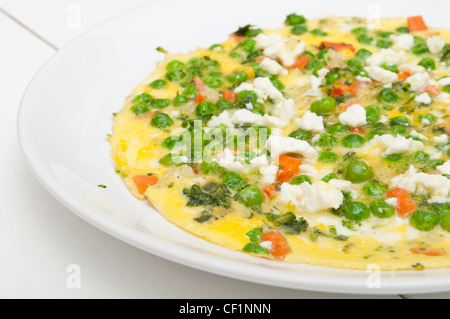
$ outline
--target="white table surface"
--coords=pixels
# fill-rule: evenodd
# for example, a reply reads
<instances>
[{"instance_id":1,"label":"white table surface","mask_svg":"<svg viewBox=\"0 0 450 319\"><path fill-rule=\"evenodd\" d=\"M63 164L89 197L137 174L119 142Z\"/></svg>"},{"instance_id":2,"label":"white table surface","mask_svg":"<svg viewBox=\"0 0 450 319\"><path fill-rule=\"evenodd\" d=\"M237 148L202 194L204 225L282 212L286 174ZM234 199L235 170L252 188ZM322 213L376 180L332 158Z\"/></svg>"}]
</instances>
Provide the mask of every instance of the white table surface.
<instances>
[{"instance_id":1,"label":"white table surface","mask_svg":"<svg viewBox=\"0 0 450 319\"><path fill-rule=\"evenodd\" d=\"M0 164L3 170L0 182L0 190L3 206L0 216L0 298L381 298L449 298L450 294L392 296L329 294L287 289L245 282L207 273L165 260L128 245L104 233L80 219L49 195L35 179L25 164L18 144L16 130L16 116L21 97L28 83L40 66L60 48L81 33L119 14L151 2L147 0L0 0L0 87L1 101L0 134L2 138ZM81 270L81 288L69 289L66 283L68 276L67 267L72 264L79 265Z\"/></svg>"}]
</instances>

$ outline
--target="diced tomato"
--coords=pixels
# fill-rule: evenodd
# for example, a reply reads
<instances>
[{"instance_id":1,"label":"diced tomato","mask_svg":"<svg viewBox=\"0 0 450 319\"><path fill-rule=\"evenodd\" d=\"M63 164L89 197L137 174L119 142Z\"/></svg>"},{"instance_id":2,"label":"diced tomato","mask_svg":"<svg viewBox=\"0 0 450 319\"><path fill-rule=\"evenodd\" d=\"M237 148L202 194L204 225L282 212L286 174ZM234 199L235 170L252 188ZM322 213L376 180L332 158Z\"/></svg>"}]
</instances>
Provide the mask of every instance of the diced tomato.
<instances>
[{"instance_id":1,"label":"diced tomato","mask_svg":"<svg viewBox=\"0 0 450 319\"><path fill-rule=\"evenodd\" d=\"M428 29L426 24L422 16L412 16L414 17L409 17L407 18L408 24L410 31L414 32L415 31L425 31Z\"/></svg>"},{"instance_id":2,"label":"diced tomato","mask_svg":"<svg viewBox=\"0 0 450 319\"><path fill-rule=\"evenodd\" d=\"M334 97L339 97L344 95L344 91L340 88L332 88L329 94L329 96Z\"/></svg>"},{"instance_id":3,"label":"diced tomato","mask_svg":"<svg viewBox=\"0 0 450 319\"><path fill-rule=\"evenodd\" d=\"M272 198L274 195L276 188L276 184L274 183L264 188L263 191L267 196L268 198Z\"/></svg>"},{"instance_id":4,"label":"diced tomato","mask_svg":"<svg viewBox=\"0 0 450 319\"><path fill-rule=\"evenodd\" d=\"M199 171L197 167L198 166L192 165L189 166L191 167L193 172L195 173L193 174L197 174L195 175L199 174Z\"/></svg>"},{"instance_id":5,"label":"diced tomato","mask_svg":"<svg viewBox=\"0 0 450 319\"><path fill-rule=\"evenodd\" d=\"M401 81L402 81L410 77L412 74L408 72L399 72L398 75L398 80Z\"/></svg>"},{"instance_id":6,"label":"diced tomato","mask_svg":"<svg viewBox=\"0 0 450 319\"><path fill-rule=\"evenodd\" d=\"M415 254L420 254L430 256L442 256L447 254L447 252L445 249L441 248L434 249L430 248L426 248L419 247L415 248L412 248L409 250Z\"/></svg>"},{"instance_id":7,"label":"diced tomato","mask_svg":"<svg viewBox=\"0 0 450 319\"><path fill-rule=\"evenodd\" d=\"M286 255L290 253L291 251L288 245L282 235L277 232L273 231L266 233L261 236L261 241L270 241L272 244L270 252L271 253L273 257L280 259L284 259Z\"/></svg>"},{"instance_id":8,"label":"diced tomato","mask_svg":"<svg viewBox=\"0 0 450 319\"><path fill-rule=\"evenodd\" d=\"M365 130L361 127L357 127L353 128L350 132L354 134L364 134L365 132Z\"/></svg>"},{"instance_id":9,"label":"diced tomato","mask_svg":"<svg viewBox=\"0 0 450 319\"><path fill-rule=\"evenodd\" d=\"M206 100L206 98L202 95L199 93L198 92L195 99L195 103L197 103L197 104L202 102Z\"/></svg>"},{"instance_id":10,"label":"diced tomato","mask_svg":"<svg viewBox=\"0 0 450 319\"><path fill-rule=\"evenodd\" d=\"M306 55L302 55L295 61L293 65L289 66L288 69L293 69L304 70L311 60L311 58L310 57Z\"/></svg>"},{"instance_id":11,"label":"diced tomato","mask_svg":"<svg viewBox=\"0 0 450 319\"><path fill-rule=\"evenodd\" d=\"M151 186L155 185L158 181L158 177L149 175L135 175L137 176L133 176L133 180L136 186L139 193L143 195L144 195L148 187Z\"/></svg>"},{"instance_id":12,"label":"diced tomato","mask_svg":"<svg viewBox=\"0 0 450 319\"><path fill-rule=\"evenodd\" d=\"M230 34L230 38L234 40L237 44L238 43L242 42L245 38L244 36L239 36L233 33L234 34Z\"/></svg>"},{"instance_id":13,"label":"diced tomato","mask_svg":"<svg viewBox=\"0 0 450 319\"><path fill-rule=\"evenodd\" d=\"M302 159L283 155L279 157L279 166L281 167L277 174L277 180L280 184L281 183L289 182L293 176L295 176L300 170L299 166L302 165Z\"/></svg>"},{"instance_id":14,"label":"diced tomato","mask_svg":"<svg viewBox=\"0 0 450 319\"><path fill-rule=\"evenodd\" d=\"M235 103L236 98L236 94L233 92L229 90L226 90L223 94L224 99L228 101L233 103L234 101Z\"/></svg>"},{"instance_id":15,"label":"diced tomato","mask_svg":"<svg viewBox=\"0 0 450 319\"><path fill-rule=\"evenodd\" d=\"M425 91L435 96L437 96L441 93L440 92L434 85L430 85L426 87Z\"/></svg>"},{"instance_id":16,"label":"diced tomato","mask_svg":"<svg viewBox=\"0 0 450 319\"><path fill-rule=\"evenodd\" d=\"M321 43L319 47L320 50L325 49L332 49L336 51L340 51L346 49L348 49L354 52L356 51L353 45L344 43L337 43L324 41L324 42Z\"/></svg>"},{"instance_id":17,"label":"diced tomato","mask_svg":"<svg viewBox=\"0 0 450 319\"><path fill-rule=\"evenodd\" d=\"M194 85L197 89L197 90L202 91L204 91L206 87L205 86L204 82L202 80L199 76L195 76L193 79Z\"/></svg>"},{"instance_id":18,"label":"diced tomato","mask_svg":"<svg viewBox=\"0 0 450 319\"><path fill-rule=\"evenodd\" d=\"M347 85L344 83L337 81L336 81L333 86L335 87L330 91L330 96L334 96L338 97L343 95L346 93L348 93L352 95L356 95L357 93L355 87L358 85L356 84L352 84L352 86Z\"/></svg>"},{"instance_id":19,"label":"diced tomato","mask_svg":"<svg viewBox=\"0 0 450 319\"><path fill-rule=\"evenodd\" d=\"M158 112L159 114L159 111L152 111L154 112L149 112L139 115L138 118L152 119Z\"/></svg>"},{"instance_id":20,"label":"diced tomato","mask_svg":"<svg viewBox=\"0 0 450 319\"><path fill-rule=\"evenodd\" d=\"M412 199L409 194L406 190L400 188L396 188L388 192L387 195L390 198L396 198L397 200L397 207L396 207L398 214L402 217L407 217L411 215L412 213L418 209L415 203Z\"/></svg>"}]
</instances>

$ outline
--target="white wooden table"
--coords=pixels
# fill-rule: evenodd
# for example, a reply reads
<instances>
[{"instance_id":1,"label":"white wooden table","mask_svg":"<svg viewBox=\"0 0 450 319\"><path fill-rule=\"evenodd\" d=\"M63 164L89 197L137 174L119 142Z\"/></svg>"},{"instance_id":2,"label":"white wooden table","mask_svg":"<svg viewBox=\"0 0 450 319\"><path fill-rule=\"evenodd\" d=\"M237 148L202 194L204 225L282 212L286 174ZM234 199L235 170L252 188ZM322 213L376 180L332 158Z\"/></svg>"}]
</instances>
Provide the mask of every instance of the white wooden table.
<instances>
[{"instance_id":1,"label":"white wooden table","mask_svg":"<svg viewBox=\"0 0 450 319\"><path fill-rule=\"evenodd\" d=\"M77 217L49 195L35 179L25 164L16 138L16 115L21 97L28 83L41 65L59 49L76 36L100 23L121 13L153 1L145 0L0 0L0 92L1 100L0 135L2 139L0 161L1 168L0 191L2 202L0 218L0 298L357 298L361 297L378 298L450 297L450 294L419 296L362 296L319 293L278 288L235 280L195 270L157 257L128 245L100 231ZM69 289L66 283L68 277L67 268L71 263L81 266L81 288Z\"/></svg>"}]
</instances>

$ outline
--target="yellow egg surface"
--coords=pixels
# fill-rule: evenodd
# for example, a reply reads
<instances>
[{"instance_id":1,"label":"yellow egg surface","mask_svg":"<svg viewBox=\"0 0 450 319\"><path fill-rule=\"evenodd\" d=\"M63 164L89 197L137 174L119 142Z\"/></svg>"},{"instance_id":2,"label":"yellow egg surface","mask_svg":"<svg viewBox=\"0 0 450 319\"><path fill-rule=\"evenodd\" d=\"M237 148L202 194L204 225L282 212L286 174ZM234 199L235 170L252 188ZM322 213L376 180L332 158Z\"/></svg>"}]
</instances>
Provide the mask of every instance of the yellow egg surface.
<instances>
[{"instance_id":1,"label":"yellow egg surface","mask_svg":"<svg viewBox=\"0 0 450 319\"><path fill-rule=\"evenodd\" d=\"M428 26L420 17L380 19L375 25L356 17L329 17L313 20L291 13L279 30L262 30L253 26L241 27L224 42L183 54L167 54L150 76L137 86L126 99L123 109L116 114L111 137L112 155L117 171L132 194L139 200L146 200L170 222L195 235L218 245L255 256L279 261L349 269L363 269L376 264L383 270L432 269L450 267L450 143L449 139L450 73L450 31Z\"/></svg>"}]
</instances>

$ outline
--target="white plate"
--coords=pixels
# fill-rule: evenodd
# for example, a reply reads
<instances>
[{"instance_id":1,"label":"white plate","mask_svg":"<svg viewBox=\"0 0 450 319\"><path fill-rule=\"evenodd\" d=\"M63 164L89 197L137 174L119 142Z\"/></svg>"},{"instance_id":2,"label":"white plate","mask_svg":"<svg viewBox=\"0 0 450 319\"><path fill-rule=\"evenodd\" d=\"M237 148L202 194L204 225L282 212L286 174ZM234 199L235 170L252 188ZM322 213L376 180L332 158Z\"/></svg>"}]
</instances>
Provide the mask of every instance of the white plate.
<instances>
[{"instance_id":1,"label":"white plate","mask_svg":"<svg viewBox=\"0 0 450 319\"><path fill-rule=\"evenodd\" d=\"M197 46L206 46L223 41L240 26L250 23L266 28L280 27L285 16L295 11L304 13L307 17L323 16L329 13L344 15L375 16L380 13L388 16L424 14L427 21L439 26L449 27L443 10L434 10L443 5L442 1L427 1L427 6L414 8L414 1L405 8L401 2L384 1L380 7L368 6L361 1L348 1L336 10L323 8L336 7L335 1L315 1L306 8L297 1L250 1L228 0L224 2L200 0L188 1L160 1L112 20L80 37L58 52L38 73L29 86L23 98L19 114L18 130L21 144L28 163L36 176L48 191L75 213L100 229L130 244L157 255L182 264L218 274L259 283L314 291L376 294L441 292L450 290L450 270L415 272L390 272L381 274L381 288L369 289L377 274L372 272L341 270L304 265L296 265L260 259L219 247L189 234L170 224L144 202L140 202L131 196L114 170L106 135L111 129L113 112L120 110L125 97L131 92L132 88L147 76L163 56L154 49L160 45L171 52L185 52ZM107 185L107 189L99 188L99 184ZM435 16L435 12L442 12L441 16Z\"/></svg>"}]
</instances>

